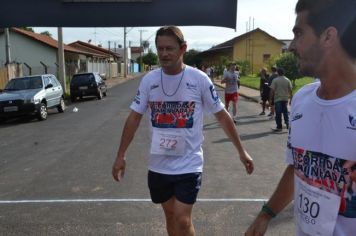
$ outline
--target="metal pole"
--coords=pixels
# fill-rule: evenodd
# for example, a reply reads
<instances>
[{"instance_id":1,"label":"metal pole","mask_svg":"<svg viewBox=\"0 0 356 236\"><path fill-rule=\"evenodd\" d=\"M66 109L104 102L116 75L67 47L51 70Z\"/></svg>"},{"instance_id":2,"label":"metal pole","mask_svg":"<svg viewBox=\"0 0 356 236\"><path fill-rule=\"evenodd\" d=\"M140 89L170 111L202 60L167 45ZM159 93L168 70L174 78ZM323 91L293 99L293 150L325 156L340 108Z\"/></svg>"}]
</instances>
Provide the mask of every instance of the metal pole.
<instances>
[{"instance_id":1,"label":"metal pole","mask_svg":"<svg viewBox=\"0 0 356 236\"><path fill-rule=\"evenodd\" d=\"M127 78L127 53L126 49L127 51L126 46L126 33L127 35L126 31L126 27L124 27L124 78Z\"/></svg>"},{"instance_id":2,"label":"metal pole","mask_svg":"<svg viewBox=\"0 0 356 236\"><path fill-rule=\"evenodd\" d=\"M112 56L111 52L111 48L110 45L111 47L110 43L112 42L108 41L108 46L110 54L109 55L109 79L111 79L111 56Z\"/></svg>"},{"instance_id":3,"label":"metal pole","mask_svg":"<svg viewBox=\"0 0 356 236\"><path fill-rule=\"evenodd\" d=\"M57 29L58 33L58 56L59 74L58 72L59 79L62 84L63 90L65 94L67 91L66 87L65 68L64 49L63 40L63 36L62 27L58 27Z\"/></svg>"},{"instance_id":4,"label":"metal pole","mask_svg":"<svg viewBox=\"0 0 356 236\"><path fill-rule=\"evenodd\" d=\"M143 72L143 67L142 52L142 34L143 30L140 30L140 72Z\"/></svg>"},{"instance_id":5,"label":"metal pole","mask_svg":"<svg viewBox=\"0 0 356 236\"><path fill-rule=\"evenodd\" d=\"M12 59L11 61L10 43L10 37L9 28L5 28L5 36L6 52L6 64L7 64L11 63Z\"/></svg>"}]
</instances>

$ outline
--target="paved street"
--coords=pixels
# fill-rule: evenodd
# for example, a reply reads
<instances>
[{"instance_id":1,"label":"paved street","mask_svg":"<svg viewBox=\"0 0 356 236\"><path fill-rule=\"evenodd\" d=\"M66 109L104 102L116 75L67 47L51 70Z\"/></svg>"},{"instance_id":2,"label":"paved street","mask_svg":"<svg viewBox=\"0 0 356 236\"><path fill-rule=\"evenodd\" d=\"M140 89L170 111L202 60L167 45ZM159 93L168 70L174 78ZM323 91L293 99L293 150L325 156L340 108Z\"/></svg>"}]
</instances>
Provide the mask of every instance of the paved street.
<instances>
[{"instance_id":1,"label":"paved street","mask_svg":"<svg viewBox=\"0 0 356 236\"><path fill-rule=\"evenodd\" d=\"M23 120L10 121L0 127L0 235L139 235L166 235L163 213L159 206L150 202L146 179L147 172L145 155L149 146L149 133L147 119L144 120L128 152L127 168L124 181L118 184L111 178L111 166L114 159L123 126L129 111L129 105L136 93L139 79L131 79L124 83L110 86L107 97L102 100L89 99L69 105L64 114L58 114L56 110L51 111L47 120L43 122ZM265 116L257 116L261 109L257 103L240 96L238 107L238 129L244 145L255 161L255 171L251 176L247 176L230 141L226 137L213 117L207 117L204 128L205 140L204 146L205 164L202 189L193 213L196 230L199 236L222 235L242 235L260 209L263 203L272 193L285 167L284 154L287 132L272 133L271 129L275 124ZM266 235L293 235L292 205L273 220ZM73 112L74 107L78 108L78 112ZM217 89L222 96L222 89Z\"/></svg>"}]
</instances>

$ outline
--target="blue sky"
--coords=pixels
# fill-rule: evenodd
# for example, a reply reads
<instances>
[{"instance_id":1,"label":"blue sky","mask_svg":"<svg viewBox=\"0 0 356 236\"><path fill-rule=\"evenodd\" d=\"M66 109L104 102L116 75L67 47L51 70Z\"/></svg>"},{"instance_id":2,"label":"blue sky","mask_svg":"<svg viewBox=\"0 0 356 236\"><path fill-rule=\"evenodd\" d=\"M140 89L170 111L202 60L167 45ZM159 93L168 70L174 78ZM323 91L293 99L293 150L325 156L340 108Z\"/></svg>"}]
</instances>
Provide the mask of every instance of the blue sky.
<instances>
[{"instance_id":1,"label":"blue sky","mask_svg":"<svg viewBox=\"0 0 356 236\"><path fill-rule=\"evenodd\" d=\"M278 39L293 39L292 28L294 24L295 18L294 8L297 0L238 0L237 19L237 29L232 29L220 27L196 26L186 26L181 28L188 44L188 49L206 50L213 46L226 41L242 34L246 33L248 29L260 28ZM115 28L110 28L94 27L92 28L63 28L64 43L70 43L78 40L88 42L89 39L94 44L101 44L105 47L108 47L108 41L111 41L112 47L114 43L123 45L123 38L124 32L123 27ZM160 27L138 27L131 28L127 28L127 44L131 43L132 46L140 46L140 30L143 30L142 35L142 39L150 42L151 47L154 47L154 37L155 31ZM45 31L49 31L56 40L57 38L57 28L34 27L34 31L38 33Z\"/></svg>"}]
</instances>

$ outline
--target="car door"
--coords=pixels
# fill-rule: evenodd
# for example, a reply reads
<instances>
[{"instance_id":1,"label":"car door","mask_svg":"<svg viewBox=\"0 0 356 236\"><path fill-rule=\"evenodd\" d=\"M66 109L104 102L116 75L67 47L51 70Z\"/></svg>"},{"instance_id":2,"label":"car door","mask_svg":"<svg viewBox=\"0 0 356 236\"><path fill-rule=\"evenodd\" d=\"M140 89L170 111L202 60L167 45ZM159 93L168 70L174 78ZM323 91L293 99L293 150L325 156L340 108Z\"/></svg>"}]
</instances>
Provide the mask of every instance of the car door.
<instances>
[{"instance_id":1,"label":"car door","mask_svg":"<svg viewBox=\"0 0 356 236\"><path fill-rule=\"evenodd\" d=\"M52 84L53 84L54 92L54 104L57 105L60 103L60 100L62 96L63 92L61 84L59 82L54 75L50 75L50 79Z\"/></svg>"},{"instance_id":2,"label":"car door","mask_svg":"<svg viewBox=\"0 0 356 236\"><path fill-rule=\"evenodd\" d=\"M53 86L55 86L52 81L50 76L49 75L45 75L44 78L45 93L45 97L47 102L47 107L51 107L55 105L56 105L56 88Z\"/></svg>"}]
</instances>

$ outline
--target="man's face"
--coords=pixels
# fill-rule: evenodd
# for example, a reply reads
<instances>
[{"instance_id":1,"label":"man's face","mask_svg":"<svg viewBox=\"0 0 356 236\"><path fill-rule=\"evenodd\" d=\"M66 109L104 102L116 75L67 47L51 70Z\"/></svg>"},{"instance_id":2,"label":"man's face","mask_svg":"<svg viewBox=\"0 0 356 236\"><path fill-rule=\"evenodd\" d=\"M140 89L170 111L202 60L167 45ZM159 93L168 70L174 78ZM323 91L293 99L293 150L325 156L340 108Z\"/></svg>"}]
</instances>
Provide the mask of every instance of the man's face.
<instances>
[{"instance_id":1,"label":"man's face","mask_svg":"<svg viewBox=\"0 0 356 236\"><path fill-rule=\"evenodd\" d=\"M175 67L179 67L183 61L183 54L184 54L186 50L186 46L185 44L181 46L173 36L158 36L157 38L156 45L157 51L161 66L165 69L174 69Z\"/></svg>"},{"instance_id":2,"label":"man's face","mask_svg":"<svg viewBox=\"0 0 356 236\"><path fill-rule=\"evenodd\" d=\"M307 19L308 13L305 11L301 11L303 12L298 13L295 24L294 29L293 27L294 38L289 47L289 50L297 57L299 70L303 75L312 76L316 76L319 64L324 53L320 44L319 39L312 28L307 23Z\"/></svg>"}]
</instances>

